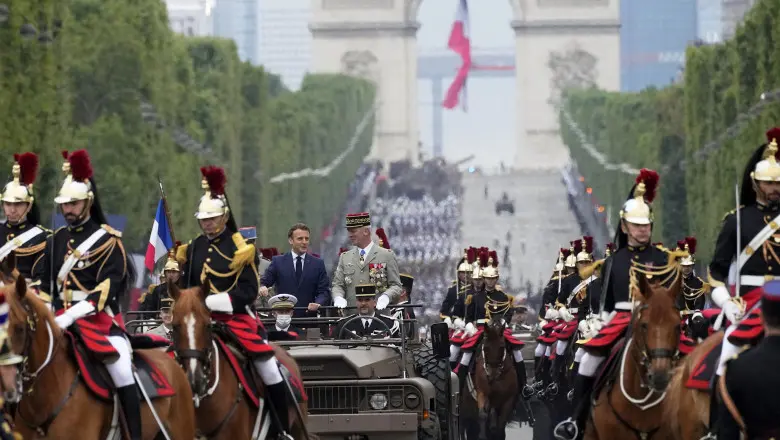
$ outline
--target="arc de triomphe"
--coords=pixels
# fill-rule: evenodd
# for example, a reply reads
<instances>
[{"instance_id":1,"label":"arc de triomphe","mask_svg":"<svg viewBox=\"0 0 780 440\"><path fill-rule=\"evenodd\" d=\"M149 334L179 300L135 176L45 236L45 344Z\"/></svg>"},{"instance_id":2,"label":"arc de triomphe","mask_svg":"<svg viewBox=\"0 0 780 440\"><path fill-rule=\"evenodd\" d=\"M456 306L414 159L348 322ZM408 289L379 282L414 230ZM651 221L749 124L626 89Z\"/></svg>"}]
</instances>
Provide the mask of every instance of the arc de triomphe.
<instances>
[{"instance_id":1,"label":"arc de triomphe","mask_svg":"<svg viewBox=\"0 0 780 440\"><path fill-rule=\"evenodd\" d=\"M572 86L595 86L607 90L620 90L620 15L619 0L510 0L513 16L509 21L515 32L516 97L518 142L515 164L518 168L558 167L565 163L569 155L560 138L557 105L560 90ZM417 16L422 0L312 0L312 13L309 26L312 34L312 73L347 73L371 79L378 85L376 130L372 156L388 162L408 158L416 161L419 151L416 31L420 27ZM489 7L491 2L470 1L470 8ZM443 15L451 18L456 0ZM490 148L487 143L474 148Z\"/></svg>"}]
</instances>

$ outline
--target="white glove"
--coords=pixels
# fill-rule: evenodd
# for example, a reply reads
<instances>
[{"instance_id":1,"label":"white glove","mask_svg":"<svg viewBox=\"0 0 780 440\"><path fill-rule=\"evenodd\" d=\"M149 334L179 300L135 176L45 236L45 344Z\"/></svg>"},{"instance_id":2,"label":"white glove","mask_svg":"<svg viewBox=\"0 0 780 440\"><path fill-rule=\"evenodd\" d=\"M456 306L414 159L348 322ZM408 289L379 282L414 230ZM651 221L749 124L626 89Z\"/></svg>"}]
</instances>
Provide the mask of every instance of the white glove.
<instances>
[{"instance_id":1,"label":"white glove","mask_svg":"<svg viewBox=\"0 0 780 440\"><path fill-rule=\"evenodd\" d=\"M347 302L344 297L340 296L337 296L333 298L333 303L335 307L342 309L347 307Z\"/></svg>"},{"instance_id":2,"label":"white glove","mask_svg":"<svg viewBox=\"0 0 780 440\"><path fill-rule=\"evenodd\" d=\"M744 315L744 310L736 302L732 301L727 301L723 306L723 311L725 316L732 324L736 324L741 320Z\"/></svg>"},{"instance_id":3,"label":"white glove","mask_svg":"<svg viewBox=\"0 0 780 440\"><path fill-rule=\"evenodd\" d=\"M451 318L449 317L445 317L443 320L443 322L447 324L448 328L452 329L453 328L453 324Z\"/></svg>"},{"instance_id":4,"label":"white glove","mask_svg":"<svg viewBox=\"0 0 780 440\"><path fill-rule=\"evenodd\" d=\"M376 309L379 310L383 310L389 305L390 301L389 297L385 294L382 294L377 301Z\"/></svg>"},{"instance_id":5,"label":"white glove","mask_svg":"<svg viewBox=\"0 0 780 440\"><path fill-rule=\"evenodd\" d=\"M76 320L86 316L94 312L96 308L88 301L79 301L79 302L59 316L55 317L55 323L62 329L66 329L72 325Z\"/></svg>"},{"instance_id":6,"label":"white glove","mask_svg":"<svg viewBox=\"0 0 780 440\"><path fill-rule=\"evenodd\" d=\"M470 336L472 336L476 333L476 329L473 323L468 323L467 325L466 323L465 329L466 333Z\"/></svg>"},{"instance_id":7,"label":"white glove","mask_svg":"<svg viewBox=\"0 0 780 440\"><path fill-rule=\"evenodd\" d=\"M225 292L213 294L207 296L205 302L208 309L212 311L222 313L229 314L233 314L233 308L232 301L229 294Z\"/></svg>"},{"instance_id":8,"label":"white glove","mask_svg":"<svg viewBox=\"0 0 780 440\"><path fill-rule=\"evenodd\" d=\"M55 318L55 322L57 326L64 330L71 326L75 321L72 317L65 313L63 313Z\"/></svg>"},{"instance_id":9,"label":"white glove","mask_svg":"<svg viewBox=\"0 0 780 440\"><path fill-rule=\"evenodd\" d=\"M453 323L453 324L455 328L460 330L465 328L465 322L460 318L456 318Z\"/></svg>"},{"instance_id":10,"label":"white glove","mask_svg":"<svg viewBox=\"0 0 780 440\"><path fill-rule=\"evenodd\" d=\"M566 307L561 307L558 312L561 319L562 319L567 322L571 322L574 318L572 314L570 313Z\"/></svg>"},{"instance_id":11,"label":"white glove","mask_svg":"<svg viewBox=\"0 0 780 440\"><path fill-rule=\"evenodd\" d=\"M551 307L549 307L545 315L545 319L549 321L558 319L560 316L557 310Z\"/></svg>"},{"instance_id":12,"label":"white glove","mask_svg":"<svg viewBox=\"0 0 780 440\"><path fill-rule=\"evenodd\" d=\"M580 321L578 325L578 329L580 333L584 335L590 332L590 327L589 323L587 319L583 319L585 320Z\"/></svg>"}]
</instances>

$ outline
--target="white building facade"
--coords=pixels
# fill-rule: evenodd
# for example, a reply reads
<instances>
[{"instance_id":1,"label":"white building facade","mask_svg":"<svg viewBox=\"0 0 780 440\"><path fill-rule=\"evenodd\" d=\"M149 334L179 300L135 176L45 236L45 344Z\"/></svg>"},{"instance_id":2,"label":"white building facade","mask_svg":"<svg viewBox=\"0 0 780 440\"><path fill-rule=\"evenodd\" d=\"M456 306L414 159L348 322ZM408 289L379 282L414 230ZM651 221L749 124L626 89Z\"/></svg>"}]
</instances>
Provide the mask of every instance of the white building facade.
<instances>
[{"instance_id":1,"label":"white building facade","mask_svg":"<svg viewBox=\"0 0 780 440\"><path fill-rule=\"evenodd\" d=\"M213 0L166 0L170 27L173 31L186 36L208 36L213 35Z\"/></svg>"}]
</instances>

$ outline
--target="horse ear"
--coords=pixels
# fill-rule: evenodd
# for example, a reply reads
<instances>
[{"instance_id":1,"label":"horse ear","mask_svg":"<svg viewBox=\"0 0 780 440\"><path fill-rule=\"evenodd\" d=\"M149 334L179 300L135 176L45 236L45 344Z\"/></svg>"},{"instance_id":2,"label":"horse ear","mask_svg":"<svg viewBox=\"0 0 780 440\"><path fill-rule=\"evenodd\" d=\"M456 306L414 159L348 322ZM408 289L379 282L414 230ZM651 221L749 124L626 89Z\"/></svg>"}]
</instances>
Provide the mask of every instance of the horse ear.
<instances>
[{"instance_id":1,"label":"horse ear","mask_svg":"<svg viewBox=\"0 0 780 440\"><path fill-rule=\"evenodd\" d=\"M210 291L210 282L208 278L206 278L203 282L200 289L201 300L205 302L206 297L209 295Z\"/></svg>"},{"instance_id":2,"label":"horse ear","mask_svg":"<svg viewBox=\"0 0 780 440\"><path fill-rule=\"evenodd\" d=\"M167 288L170 298L174 300L174 302L178 300L180 296L181 292L179 286L173 281L169 279L167 282Z\"/></svg>"},{"instance_id":3,"label":"horse ear","mask_svg":"<svg viewBox=\"0 0 780 440\"><path fill-rule=\"evenodd\" d=\"M22 276L20 276L16 278L15 287L16 293L19 299L24 299L27 293L27 286L26 279Z\"/></svg>"},{"instance_id":4,"label":"horse ear","mask_svg":"<svg viewBox=\"0 0 780 440\"><path fill-rule=\"evenodd\" d=\"M643 301L649 298L652 292L652 290L649 279L645 274L639 273L635 273L636 281L636 289L632 292L634 300Z\"/></svg>"},{"instance_id":5,"label":"horse ear","mask_svg":"<svg viewBox=\"0 0 780 440\"><path fill-rule=\"evenodd\" d=\"M674 281L668 290L668 294L674 299L676 299L682 291L683 285L683 275L680 270L674 280Z\"/></svg>"},{"instance_id":6,"label":"horse ear","mask_svg":"<svg viewBox=\"0 0 780 440\"><path fill-rule=\"evenodd\" d=\"M10 252L8 256L0 263L0 271L3 275L9 279L14 279L14 273L13 273L16 268L16 257L15 252Z\"/></svg>"}]
</instances>

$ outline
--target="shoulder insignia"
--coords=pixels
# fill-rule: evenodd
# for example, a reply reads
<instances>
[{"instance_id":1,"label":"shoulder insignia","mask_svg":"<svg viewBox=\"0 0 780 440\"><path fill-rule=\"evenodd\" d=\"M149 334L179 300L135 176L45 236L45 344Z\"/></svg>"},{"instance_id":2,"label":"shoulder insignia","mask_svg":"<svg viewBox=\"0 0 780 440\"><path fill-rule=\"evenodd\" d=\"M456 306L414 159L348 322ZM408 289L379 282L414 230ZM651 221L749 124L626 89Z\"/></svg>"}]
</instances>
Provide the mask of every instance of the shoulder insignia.
<instances>
[{"instance_id":1,"label":"shoulder insignia","mask_svg":"<svg viewBox=\"0 0 780 440\"><path fill-rule=\"evenodd\" d=\"M38 227L46 233L48 234L52 234L53 232L52 230L45 227L41 225L37 225Z\"/></svg>"},{"instance_id":2,"label":"shoulder insignia","mask_svg":"<svg viewBox=\"0 0 780 440\"><path fill-rule=\"evenodd\" d=\"M466 304L464 305L470 305L472 302L473 296L472 294L468 294L465 299L464 303Z\"/></svg>"},{"instance_id":3,"label":"shoulder insignia","mask_svg":"<svg viewBox=\"0 0 780 440\"><path fill-rule=\"evenodd\" d=\"M736 209L733 209L725 213L722 219L723 220L724 220L730 215L732 215L736 213ZM745 205L740 205L739 207L740 209L744 208Z\"/></svg>"},{"instance_id":4,"label":"shoulder insignia","mask_svg":"<svg viewBox=\"0 0 780 440\"><path fill-rule=\"evenodd\" d=\"M64 230L65 230L66 226L64 226L57 228L54 232L54 234L57 234Z\"/></svg>"},{"instance_id":5,"label":"shoulder insignia","mask_svg":"<svg viewBox=\"0 0 780 440\"><path fill-rule=\"evenodd\" d=\"M108 232L109 234L119 238L123 237L122 236L122 232L121 232L107 224L102 224L101 227L102 228Z\"/></svg>"},{"instance_id":6,"label":"shoulder insignia","mask_svg":"<svg viewBox=\"0 0 780 440\"><path fill-rule=\"evenodd\" d=\"M451 286L453 286L457 285L457 280L453 280Z\"/></svg>"},{"instance_id":7,"label":"shoulder insignia","mask_svg":"<svg viewBox=\"0 0 780 440\"><path fill-rule=\"evenodd\" d=\"M179 264L185 264L187 261L187 250L189 245L193 241L189 240L188 244L183 244L177 247L175 258Z\"/></svg>"},{"instance_id":8,"label":"shoulder insignia","mask_svg":"<svg viewBox=\"0 0 780 440\"><path fill-rule=\"evenodd\" d=\"M511 303L515 302L514 301L514 296L509 294L505 294L507 298L507 300Z\"/></svg>"}]
</instances>

